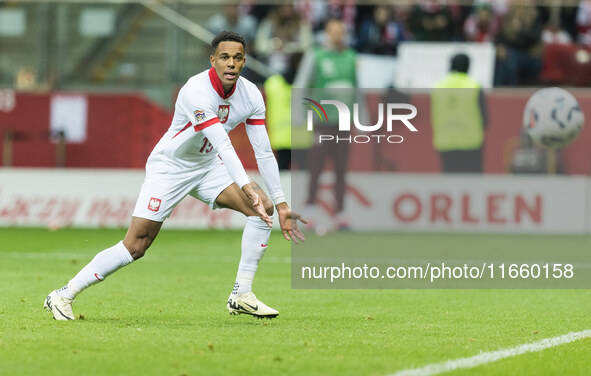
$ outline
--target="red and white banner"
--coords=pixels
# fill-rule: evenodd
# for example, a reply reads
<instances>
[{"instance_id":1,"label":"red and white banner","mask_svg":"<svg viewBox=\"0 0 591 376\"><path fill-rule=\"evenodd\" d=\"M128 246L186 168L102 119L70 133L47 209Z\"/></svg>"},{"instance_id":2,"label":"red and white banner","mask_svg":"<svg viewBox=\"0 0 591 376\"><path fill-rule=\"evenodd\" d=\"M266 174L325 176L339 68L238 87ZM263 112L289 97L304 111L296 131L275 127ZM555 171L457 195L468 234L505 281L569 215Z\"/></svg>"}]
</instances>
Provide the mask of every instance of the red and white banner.
<instances>
[{"instance_id":1,"label":"red and white banner","mask_svg":"<svg viewBox=\"0 0 591 376\"><path fill-rule=\"evenodd\" d=\"M56 228L67 226L82 227L126 227L129 223L144 176L144 170L97 170L69 169L65 170L45 169L0 169L0 226L45 226ZM176 228L239 228L243 226L242 215L228 210L210 210L208 206L198 200L186 198L175 210L169 219L165 222L165 226Z\"/></svg>"},{"instance_id":2,"label":"red and white banner","mask_svg":"<svg viewBox=\"0 0 591 376\"><path fill-rule=\"evenodd\" d=\"M426 231L521 233L546 233L579 234L591 231L588 219L591 215L591 210L586 206L591 196L590 180L582 177L498 175L404 174L353 173L348 175L345 193L345 210L351 229L367 231ZM331 227L330 213L334 198L330 175L324 175L320 185L319 204L320 214L316 211L316 222ZM293 192L305 192L306 178L293 175Z\"/></svg>"},{"instance_id":3,"label":"red and white banner","mask_svg":"<svg viewBox=\"0 0 591 376\"><path fill-rule=\"evenodd\" d=\"M549 176L417 174L351 173L347 177L345 210L352 230L373 231L424 231L581 234L591 232L591 179L583 177ZM24 169L0 169L0 226L97 227L125 227L129 222L144 176L144 170ZM197 199L185 198L164 225L170 228L242 228L244 220L242 215L229 210L211 210ZM283 186L294 207L303 209L307 190L307 176L302 173L282 174ZM331 174L326 173L321 179L317 222L328 222L334 200ZM251 175L262 185L262 179L256 174Z\"/></svg>"}]
</instances>

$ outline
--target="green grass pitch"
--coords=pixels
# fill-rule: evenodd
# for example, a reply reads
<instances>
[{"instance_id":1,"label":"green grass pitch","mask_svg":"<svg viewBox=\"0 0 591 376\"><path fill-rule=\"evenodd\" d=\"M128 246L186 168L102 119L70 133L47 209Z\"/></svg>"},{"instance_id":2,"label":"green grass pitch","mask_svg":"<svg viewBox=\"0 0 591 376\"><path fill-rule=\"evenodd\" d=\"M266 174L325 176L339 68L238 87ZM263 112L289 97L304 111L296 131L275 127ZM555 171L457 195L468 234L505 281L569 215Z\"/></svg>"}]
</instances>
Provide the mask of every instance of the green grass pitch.
<instances>
[{"instance_id":1,"label":"green grass pitch","mask_svg":"<svg viewBox=\"0 0 591 376\"><path fill-rule=\"evenodd\" d=\"M0 375L303 375L388 375L397 371L515 346L575 331L591 329L591 290L291 290L290 285L290 245L275 231L254 283L254 291L260 299L281 312L276 320L258 320L249 316L229 316L224 303L232 288L240 253L240 231L163 231L145 258L123 269L79 296L73 310L84 317L76 322L56 322L42 308L43 300L50 291L63 285L100 250L117 242L124 236L124 230L58 230L8 228L0 230ZM591 373L591 339L587 338L564 345L450 373L457 375L583 375ZM589 237L530 237L529 244L554 241L557 248L589 243ZM396 241L400 247L415 245L421 234L399 234ZM464 235L473 238L479 236L483 247L499 239L499 235ZM452 239L451 235L439 235L441 241ZM453 235L456 244L461 244L461 236Z\"/></svg>"}]
</instances>

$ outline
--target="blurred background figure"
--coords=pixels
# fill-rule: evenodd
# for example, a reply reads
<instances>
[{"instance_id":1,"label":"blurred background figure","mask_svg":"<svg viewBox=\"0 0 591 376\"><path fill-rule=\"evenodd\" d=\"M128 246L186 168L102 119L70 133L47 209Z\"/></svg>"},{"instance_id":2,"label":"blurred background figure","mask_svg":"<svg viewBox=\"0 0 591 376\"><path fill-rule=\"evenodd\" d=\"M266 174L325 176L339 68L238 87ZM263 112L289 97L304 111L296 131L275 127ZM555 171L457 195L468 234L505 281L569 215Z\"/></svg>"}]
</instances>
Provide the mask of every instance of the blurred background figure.
<instances>
[{"instance_id":1,"label":"blurred background figure","mask_svg":"<svg viewBox=\"0 0 591 376\"><path fill-rule=\"evenodd\" d=\"M15 88L20 91L25 91L34 89L37 85L36 75L34 70L29 67L23 67L17 71L15 79Z\"/></svg>"},{"instance_id":2,"label":"blurred background figure","mask_svg":"<svg viewBox=\"0 0 591 376\"><path fill-rule=\"evenodd\" d=\"M292 4L284 4L273 9L261 22L257 33L255 45L257 55L274 70L281 73L286 71L290 55L297 52L303 53L313 45L313 34L310 26L299 13L297 13Z\"/></svg>"},{"instance_id":3,"label":"blurred background figure","mask_svg":"<svg viewBox=\"0 0 591 376\"><path fill-rule=\"evenodd\" d=\"M264 90L266 94L266 124L268 129L271 145L276 154L278 165L280 170L287 170L291 167L292 148L294 146L292 142L291 106L291 92L295 76L302 54L296 53L290 56L288 65L284 74L277 74L273 75L266 80L264 84Z\"/></svg>"},{"instance_id":4,"label":"blurred background figure","mask_svg":"<svg viewBox=\"0 0 591 376\"><path fill-rule=\"evenodd\" d=\"M437 81L431 93L431 121L433 129L433 145L440 154L443 172L472 173L482 173L482 150L485 128L487 120L486 106L483 92L478 83L468 75L470 60L466 54L456 54L451 61L450 72L444 77Z\"/></svg>"},{"instance_id":5,"label":"blurred background figure","mask_svg":"<svg viewBox=\"0 0 591 376\"><path fill-rule=\"evenodd\" d=\"M542 67L542 55L541 42L542 24L537 8L531 5L512 5L504 17L500 31L497 38L497 62L495 76L495 86L513 86L522 85L536 80Z\"/></svg>"},{"instance_id":6,"label":"blurred background figure","mask_svg":"<svg viewBox=\"0 0 591 376\"><path fill-rule=\"evenodd\" d=\"M422 3L413 6L410 16L409 23L410 32L411 32L415 41L451 41L455 39L454 30L454 21L452 13L448 6L442 0L427 0Z\"/></svg>"},{"instance_id":7,"label":"blurred background figure","mask_svg":"<svg viewBox=\"0 0 591 376\"><path fill-rule=\"evenodd\" d=\"M582 44L589 46L591 46L591 0L581 0L578 7L576 15L576 23L578 35L577 36L577 41Z\"/></svg>"},{"instance_id":8,"label":"blurred background figure","mask_svg":"<svg viewBox=\"0 0 591 376\"><path fill-rule=\"evenodd\" d=\"M352 89L357 87L356 64L356 52L345 44L346 33L345 25L338 19L329 19L325 27L325 46L317 47L305 55L295 82L295 87L302 88L311 87L309 88L328 89L324 92L334 94L336 88ZM310 226L314 226L314 217L317 210L316 206L320 175L327 159L332 159L335 177L334 187L335 205L331 210L335 220L335 227L342 229L348 229L348 221L344 212L344 197L346 185L345 178L347 167L349 151L349 143L330 143L314 144L309 152L309 169L310 177L307 204L307 210L309 214ZM338 124L334 121L339 118L336 109L327 107L328 124L315 129L323 134L339 135ZM347 96L350 92L342 91L343 95ZM344 99L345 104L352 101Z\"/></svg>"},{"instance_id":9,"label":"blurred background figure","mask_svg":"<svg viewBox=\"0 0 591 376\"><path fill-rule=\"evenodd\" d=\"M216 35L222 31L227 30L233 31L238 33L244 37L247 43L247 52L250 53L253 49L253 44L256 36L257 28L257 19L251 15L241 13L241 9L238 1L237 1L224 4L222 12L214 14L207 22L207 29L211 32Z\"/></svg>"},{"instance_id":10,"label":"blurred background figure","mask_svg":"<svg viewBox=\"0 0 591 376\"><path fill-rule=\"evenodd\" d=\"M499 28L498 21L493 12L492 6L488 3L481 3L474 6L473 11L469 14L464 23L464 28L463 26L465 40L472 42L493 42L495 39Z\"/></svg>"},{"instance_id":11,"label":"blurred background figure","mask_svg":"<svg viewBox=\"0 0 591 376\"><path fill-rule=\"evenodd\" d=\"M227 30L236 32L243 36L247 44L245 50L247 54L253 55L255 51L254 45L257 31L258 22L256 18L248 13L249 9L245 6L241 6L241 1L232 1L221 6L222 10L216 13L208 19L206 27L211 33L216 35L222 31ZM262 76L252 71L248 64L244 68L243 76L251 80L260 81L265 80Z\"/></svg>"},{"instance_id":12,"label":"blurred background figure","mask_svg":"<svg viewBox=\"0 0 591 376\"><path fill-rule=\"evenodd\" d=\"M357 7L354 0L331 0L327 1L315 0L301 0L294 3L296 9L308 23L312 27L313 31L317 37L315 41L319 42L324 34L323 30L327 19L338 19L342 21L347 31L347 36L351 37L355 32L357 13Z\"/></svg>"},{"instance_id":13,"label":"blurred background figure","mask_svg":"<svg viewBox=\"0 0 591 376\"><path fill-rule=\"evenodd\" d=\"M544 27L542 32L541 39L543 44L569 44L573 42L571 35L563 28L561 22L559 18L551 18L548 23Z\"/></svg>"},{"instance_id":14,"label":"blurred background figure","mask_svg":"<svg viewBox=\"0 0 591 376\"><path fill-rule=\"evenodd\" d=\"M396 55L397 45L406 39L403 24L396 22L392 14L393 9L386 6L377 6L374 10L372 17L363 21L358 34L356 45L356 50L361 53L379 54L388 55Z\"/></svg>"}]
</instances>

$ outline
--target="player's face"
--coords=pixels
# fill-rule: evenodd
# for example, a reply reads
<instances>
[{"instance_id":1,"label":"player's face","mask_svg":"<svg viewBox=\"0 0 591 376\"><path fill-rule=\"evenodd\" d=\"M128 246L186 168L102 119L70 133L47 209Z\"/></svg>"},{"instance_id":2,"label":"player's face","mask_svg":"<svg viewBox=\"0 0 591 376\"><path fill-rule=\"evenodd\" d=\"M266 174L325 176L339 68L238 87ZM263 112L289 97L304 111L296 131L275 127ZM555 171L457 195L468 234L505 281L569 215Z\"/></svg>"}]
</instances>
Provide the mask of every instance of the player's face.
<instances>
[{"instance_id":1,"label":"player's face","mask_svg":"<svg viewBox=\"0 0 591 376\"><path fill-rule=\"evenodd\" d=\"M210 58L211 65L213 66L225 89L229 89L236 83L245 64L245 56L244 47L240 42L224 41L219 43L218 47L214 54Z\"/></svg>"}]
</instances>

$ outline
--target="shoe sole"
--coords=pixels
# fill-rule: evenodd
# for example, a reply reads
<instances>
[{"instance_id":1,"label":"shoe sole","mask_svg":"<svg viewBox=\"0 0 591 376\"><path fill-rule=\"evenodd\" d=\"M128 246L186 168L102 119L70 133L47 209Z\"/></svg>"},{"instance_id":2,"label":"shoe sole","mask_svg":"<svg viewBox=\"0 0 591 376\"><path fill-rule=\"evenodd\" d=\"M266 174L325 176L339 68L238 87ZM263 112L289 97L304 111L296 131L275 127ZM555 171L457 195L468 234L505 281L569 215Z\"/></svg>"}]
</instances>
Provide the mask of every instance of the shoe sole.
<instances>
[{"instance_id":1,"label":"shoe sole","mask_svg":"<svg viewBox=\"0 0 591 376\"><path fill-rule=\"evenodd\" d=\"M263 315L248 311L238 303L233 301L230 298L227 303L227 307L229 314L233 316L243 314L250 315L259 319L263 319L264 318L268 319L272 319L277 317L279 313ZM244 304L256 310L258 309L258 305L256 308L247 303Z\"/></svg>"},{"instance_id":2,"label":"shoe sole","mask_svg":"<svg viewBox=\"0 0 591 376\"><path fill-rule=\"evenodd\" d=\"M243 314L250 315L258 319L268 319L270 320L276 318L278 315L279 314L262 315L255 314L250 312L234 311L230 311L229 314L233 316L235 316Z\"/></svg>"}]
</instances>

